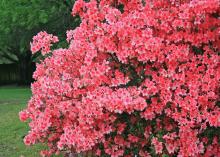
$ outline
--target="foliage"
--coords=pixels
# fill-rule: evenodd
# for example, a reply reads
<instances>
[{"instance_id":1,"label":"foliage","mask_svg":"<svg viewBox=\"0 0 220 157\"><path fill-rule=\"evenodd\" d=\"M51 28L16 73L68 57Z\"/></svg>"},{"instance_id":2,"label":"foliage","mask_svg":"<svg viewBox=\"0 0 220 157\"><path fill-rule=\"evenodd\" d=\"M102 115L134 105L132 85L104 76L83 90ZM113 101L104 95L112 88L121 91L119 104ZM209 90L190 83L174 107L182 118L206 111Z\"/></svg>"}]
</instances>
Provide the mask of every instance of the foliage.
<instances>
[{"instance_id":1,"label":"foliage","mask_svg":"<svg viewBox=\"0 0 220 157\"><path fill-rule=\"evenodd\" d=\"M1 41L0 40L1 48L1 57L4 57L3 53L7 54L10 61L16 60L17 53L24 53L24 56L29 47L29 42L32 36L38 31L42 29L47 29L46 26L49 22L50 24L53 19L53 24L57 26L60 23L65 24L59 19L65 17L64 16L67 12L66 6L61 1L57 1L50 0L46 1L38 0L9 0L11 1L2 0L0 4L0 23L1 23L0 27ZM59 20L59 23L54 23L55 19ZM14 58L9 56L13 56L14 54ZM52 29L48 31L52 31Z\"/></svg>"},{"instance_id":2,"label":"foliage","mask_svg":"<svg viewBox=\"0 0 220 157\"><path fill-rule=\"evenodd\" d=\"M33 54L40 49L46 57L38 66L34 76L37 81L32 86L33 95L26 109L20 113L20 119L24 121L30 119L30 131L23 141L28 145L34 144L38 142L48 143L50 150L41 152L47 156L67 149L73 152L85 152L91 150L100 156L180 156L186 157L193 156L220 156L219 135L215 133L220 126L220 109L218 104L220 71L219 60L219 17L218 13L220 2L216 0L186 0L182 1L152 0L113 0L109 1L103 0L98 1L94 0L86 1L78 0L73 7L72 15L79 15L82 20L81 25L74 30L67 31L68 48L56 49L51 52L50 48L57 40L56 36L43 32L35 36L32 45Z\"/></svg>"},{"instance_id":3,"label":"foliage","mask_svg":"<svg viewBox=\"0 0 220 157\"><path fill-rule=\"evenodd\" d=\"M21 83L30 82L32 76L27 76L27 73L31 73L32 69L29 68L32 61L36 61L39 56L38 54L31 56L30 47L30 40L35 34L41 30L44 30L52 33L56 33L60 38L60 45L64 45L65 37L65 30L68 29L73 28L79 23L79 19L71 17L70 12L71 11L70 7L74 2L74 0L37 0L11 0L9 1L5 0L0 1L0 34L1 38L0 43L0 58L1 62L8 63L16 63L19 68Z\"/></svg>"}]
</instances>

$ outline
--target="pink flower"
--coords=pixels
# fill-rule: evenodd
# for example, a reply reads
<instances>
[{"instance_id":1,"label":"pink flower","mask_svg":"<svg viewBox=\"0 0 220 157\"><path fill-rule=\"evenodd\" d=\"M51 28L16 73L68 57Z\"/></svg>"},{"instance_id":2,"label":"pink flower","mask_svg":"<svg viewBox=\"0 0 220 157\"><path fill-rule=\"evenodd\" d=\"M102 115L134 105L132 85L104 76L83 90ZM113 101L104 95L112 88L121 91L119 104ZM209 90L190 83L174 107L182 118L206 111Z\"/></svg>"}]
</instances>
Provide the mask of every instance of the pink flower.
<instances>
[{"instance_id":1,"label":"pink flower","mask_svg":"<svg viewBox=\"0 0 220 157\"><path fill-rule=\"evenodd\" d=\"M20 112L19 113L19 117L21 121L26 121L29 117L28 113L26 112L28 111L22 111Z\"/></svg>"},{"instance_id":2,"label":"pink flower","mask_svg":"<svg viewBox=\"0 0 220 157\"><path fill-rule=\"evenodd\" d=\"M50 52L51 51L50 48L52 45L51 43L55 43L59 41L57 36L53 36L52 34L48 34L48 33L44 31L45 32L40 32L35 36L33 38L33 42L31 44L31 49L32 53L36 53L37 51L41 50L42 54L45 55L45 54Z\"/></svg>"},{"instance_id":3,"label":"pink flower","mask_svg":"<svg viewBox=\"0 0 220 157\"><path fill-rule=\"evenodd\" d=\"M162 142L159 142L157 138L153 138L152 140L152 144L153 144L155 148L156 154L161 154L163 149L163 147Z\"/></svg>"},{"instance_id":4,"label":"pink flower","mask_svg":"<svg viewBox=\"0 0 220 157\"><path fill-rule=\"evenodd\" d=\"M129 134L128 136L128 140L133 143L137 143L139 140L140 139L136 136Z\"/></svg>"}]
</instances>

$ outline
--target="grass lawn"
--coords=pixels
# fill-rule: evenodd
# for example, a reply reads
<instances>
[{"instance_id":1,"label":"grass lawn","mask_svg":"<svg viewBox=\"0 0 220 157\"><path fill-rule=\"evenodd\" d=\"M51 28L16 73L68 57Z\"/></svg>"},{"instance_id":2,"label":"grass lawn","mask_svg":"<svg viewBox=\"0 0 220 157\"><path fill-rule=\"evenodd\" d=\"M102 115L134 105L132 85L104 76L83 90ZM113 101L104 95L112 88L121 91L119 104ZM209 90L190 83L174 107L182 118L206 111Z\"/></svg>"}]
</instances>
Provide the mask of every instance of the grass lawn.
<instances>
[{"instance_id":1,"label":"grass lawn","mask_svg":"<svg viewBox=\"0 0 220 157\"><path fill-rule=\"evenodd\" d=\"M40 149L44 146L37 145L29 147L25 146L23 143L23 137L28 131L28 125L29 124L20 122L18 115L18 112L25 108L28 100L30 98L31 94L31 93L30 89L22 87L0 87L0 157L40 157L39 153Z\"/></svg>"}]
</instances>

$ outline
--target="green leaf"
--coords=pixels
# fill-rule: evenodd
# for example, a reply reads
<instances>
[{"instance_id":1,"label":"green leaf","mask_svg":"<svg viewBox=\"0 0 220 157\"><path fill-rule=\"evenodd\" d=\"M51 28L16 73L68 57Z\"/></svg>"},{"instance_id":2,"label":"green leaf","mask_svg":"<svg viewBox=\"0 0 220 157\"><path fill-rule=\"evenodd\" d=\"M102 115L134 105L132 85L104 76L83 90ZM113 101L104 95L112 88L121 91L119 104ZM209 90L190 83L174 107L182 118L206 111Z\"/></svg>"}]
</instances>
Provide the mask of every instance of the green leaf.
<instances>
[{"instance_id":1,"label":"green leaf","mask_svg":"<svg viewBox=\"0 0 220 157\"><path fill-rule=\"evenodd\" d=\"M163 154L162 157L169 157L169 155L165 154Z\"/></svg>"},{"instance_id":2,"label":"green leaf","mask_svg":"<svg viewBox=\"0 0 220 157\"><path fill-rule=\"evenodd\" d=\"M48 15L44 12L42 12L39 17L40 21L43 23L47 23L48 19Z\"/></svg>"}]
</instances>

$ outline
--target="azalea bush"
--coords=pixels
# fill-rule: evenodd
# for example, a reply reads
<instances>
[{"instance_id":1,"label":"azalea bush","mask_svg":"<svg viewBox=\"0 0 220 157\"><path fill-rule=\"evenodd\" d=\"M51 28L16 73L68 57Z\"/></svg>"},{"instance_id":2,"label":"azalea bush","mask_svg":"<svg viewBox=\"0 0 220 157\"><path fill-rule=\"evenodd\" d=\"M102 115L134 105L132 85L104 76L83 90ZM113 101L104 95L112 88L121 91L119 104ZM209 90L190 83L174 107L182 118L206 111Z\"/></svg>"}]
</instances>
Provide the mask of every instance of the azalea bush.
<instances>
[{"instance_id":1,"label":"azalea bush","mask_svg":"<svg viewBox=\"0 0 220 157\"><path fill-rule=\"evenodd\" d=\"M80 15L81 23L76 29L67 31L68 48L52 49L52 44L58 43L58 38L46 32L41 32L34 37L30 47L33 53L41 52L46 57L37 65L37 69L34 74L35 81L32 85L32 91L33 95L26 109L20 112L20 119L24 121L29 120L30 131L24 139L25 144L30 145L37 143L48 143L49 150L40 152L44 157L64 151L74 152L78 153L91 151L98 156L110 156L114 157L125 156L139 156L144 157L153 156L204 157L220 156L220 105L219 101L220 59L219 53L220 45L220 23L219 18L220 0L93 0L87 1L79 0L73 5L72 16Z\"/></svg>"}]
</instances>

